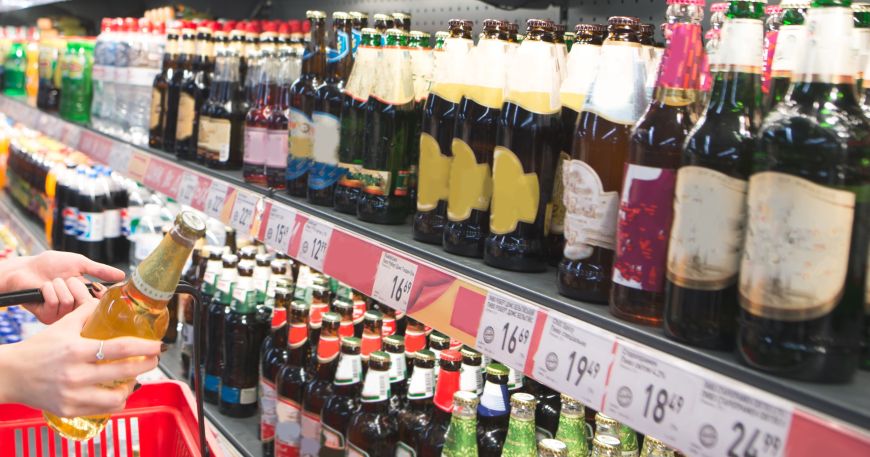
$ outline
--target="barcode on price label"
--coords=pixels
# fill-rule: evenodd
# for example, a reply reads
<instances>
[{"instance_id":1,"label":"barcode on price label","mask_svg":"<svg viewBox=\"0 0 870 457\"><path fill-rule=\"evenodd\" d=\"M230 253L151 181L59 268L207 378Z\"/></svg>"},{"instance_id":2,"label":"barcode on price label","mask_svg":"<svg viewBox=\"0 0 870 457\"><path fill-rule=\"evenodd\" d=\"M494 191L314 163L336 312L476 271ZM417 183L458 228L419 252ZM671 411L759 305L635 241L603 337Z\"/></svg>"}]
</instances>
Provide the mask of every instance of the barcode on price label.
<instances>
[{"instance_id":1,"label":"barcode on price label","mask_svg":"<svg viewBox=\"0 0 870 457\"><path fill-rule=\"evenodd\" d=\"M771 457L780 457L784 455L784 449L792 419L793 407L786 402L742 386L736 386L724 380L720 381L714 376L704 380L695 414L696 419L682 438L686 441L681 448L691 455L702 457L734 456Z\"/></svg>"},{"instance_id":2,"label":"barcode on price label","mask_svg":"<svg viewBox=\"0 0 870 457\"><path fill-rule=\"evenodd\" d=\"M296 218L296 211L277 203L272 203L269 214L264 239L265 244L280 252L288 253L290 241L294 230Z\"/></svg>"},{"instance_id":3,"label":"barcode on price label","mask_svg":"<svg viewBox=\"0 0 870 457\"><path fill-rule=\"evenodd\" d=\"M313 219L308 219L303 229L301 241L297 257L302 262L317 270L322 272L333 229L332 225L324 222L319 222Z\"/></svg>"},{"instance_id":4,"label":"barcode on price label","mask_svg":"<svg viewBox=\"0 0 870 457\"><path fill-rule=\"evenodd\" d=\"M403 312L407 310L410 295L417 270L417 265L413 262L384 251L381 256L376 274L371 297L392 308Z\"/></svg>"},{"instance_id":5,"label":"barcode on price label","mask_svg":"<svg viewBox=\"0 0 870 457\"><path fill-rule=\"evenodd\" d=\"M220 219L229 189L227 184L218 180L213 180L208 191L204 212L209 216Z\"/></svg>"},{"instance_id":6,"label":"barcode on price label","mask_svg":"<svg viewBox=\"0 0 870 457\"><path fill-rule=\"evenodd\" d=\"M525 303L506 295L490 291L487 296L483 313L478 329L477 340L477 347L486 355L520 371L524 369L529 350L538 310L535 306Z\"/></svg>"},{"instance_id":7,"label":"barcode on price label","mask_svg":"<svg viewBox=\"0 0 870 457\"><path fill-rule=\"evenodd\" d=\"M235 201L231 212L229 225L237 230L238 233L249 233L254 222L254 216L256 212L256 208L259 197L253 194L239 190L236 195Z\"/></svg>"},{"instance_id":8,"label":"barcode on price label","mask_svg":"<svg viewBox=\"0 0 870 457\"><path fill-rule=\"evenodd\" d=\"M547 320L534 360L534 377L591 407L599 408L604 397L608 370L614 358L613 350L616 339L588 325L562 317L555 313L549 313Z\"/></svg>"}]
</instances>

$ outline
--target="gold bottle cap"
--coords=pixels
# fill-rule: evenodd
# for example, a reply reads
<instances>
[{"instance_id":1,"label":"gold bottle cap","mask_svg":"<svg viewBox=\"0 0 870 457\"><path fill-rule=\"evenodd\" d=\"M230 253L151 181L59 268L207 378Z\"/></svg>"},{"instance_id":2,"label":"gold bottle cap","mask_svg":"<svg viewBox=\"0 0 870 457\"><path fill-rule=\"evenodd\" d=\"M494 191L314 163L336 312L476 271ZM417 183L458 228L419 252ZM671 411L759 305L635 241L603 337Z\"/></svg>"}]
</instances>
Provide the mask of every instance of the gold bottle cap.
<instances>
[{"instance_id":1,"label":"gold bottle cap","mask_svg":"<svg viewBox=\"0 0 870 457\"><path fill-rule=\"evenodd\" d=\"M427 32L415 30L414 30L410 32L410 36L414 38L428 38L432 36Z\"/></svg>"},{"instance_id":2,"label":"gold bottle cap","mask_svg":"<svg viewBox=\"0 0 870 457\"><path fill-rule=\"evenodd\" d=\"M403 12L395 12L391 14L391 15L393 19L398 20L410 19L411 15L407 13Z\"/></svg>"},{"instance_id":3,"label":"gold bottle cap","mask_svg":"<svg viewBox=\"0 0 870 457\"><path fill-rule=\"evenodd\" d=\"M579 401L563 393L560 396L562 405L561 414L562 414L568 417L572 417L585 416L585 406Z\"/></svg>"},{"instance_id":4,"label":"gold bottle cap","mask_svg":"<svg viewBox=\"0 0 870 457\"><path fill-rule=\"evenodd\" d=\"M460 354L462 355L464 364L465 363L469 362L473 365L479 365L482 361L482 357L481 353L468 346L463 345L460 350Z\"/></svg>"},{"instance_id":5,"label":"gold bottle cap","mask_svg":"<svg viewBox=\"0 0 870 457\"><path fill-rule=\"evenodd\" d=\"M444 346L445 348L449 348L450 338L442 333L435 331L429 335L429 341L430 345Z\"/></svg>"},{"instance_id":6,"label":"gold bottle cap","mask_svg":"<svg viewBox=\"0 0 870 457\"><path fill-rule=\"evenodd\" d=\"M187 240L194 242L205 236L206 226L204 220L195 213L191 211L182 211L176 216L175 224L179 229L179 234Z\"/></svg>"},{"instance_id":7,"label":"gold bottle cap","mask_svg":"<svg viewBox=\"0 0 870 457\"><path fill-rule=\"evenodd\" d=\"M854 12L865 13L870 12L870 3L862 2L855 2L857 3L852 3L851 7Z\"/></svg>"},{"instance_id":8,"label":"gold bottle cap","mask_svg":"<svg viewBox=\"0 0 870 457\"><path fill-rule=\"evenodd\" d=\"M309 10L307 11L306 12L306 18L311 19L325 19L327 14L323 11L317 10Z\"/></svg>"},{"instance_id":9,"label":"gold bottle cap","mask_svg":"<svg viewBox=\"0 0 870 457\"><path fill-rule=\"evenodd\" d=\"M392 19L393 18L389 15L380 13L378 13L373 16L374 21L387 21Z\"/></svg>"},{"instance_id":10,"label":"gold bottle cap","mask_svg":"<svg viewBox=\"0 0 870 457\"><path fill-rule=\"evenodd\" d=\"M596 435L593 441L593 452L595 455L606 456L618 456L620 452L621 446L619 439L610 435Z\"/></svg>"},{"instance_id":11,"label":"gold bottle cap","mask_svg":"<svg viewBox=\"0 0 870 457\"><path fill-rule=\"evenodd\" d=\"M351 17L348 13L341 11L336 11L332 13L332 19L335 20L346 20L351 18Z\"/></svg>"},{"instance_id":12,"label":"gold bottle cap","mask_svg":"<svg viewBox=\"0 0 870 457\"><path fill-rule=\"evenodd\" d=\"M475 417L479 401L478 397L474 392L462 391L455 391L453 399L453 415L463 417L469 417L467 418Z\"/></svg>"},{"instance_id":13,"label":"gold bottle cap","mask_svg":"<svg viewBox=\"0 0 870 457\"><path fill-rule=\"evenodd\" d=\"M566 444L560 440L547 438L542 440L538 444L538 457L568 457L568 448Z\"/></svg>"},{"instance_id":14,"label":"gold bottle cap","mask_svg":"<svg viewBox=\"0 0 870 457\"><path fill-rule=\"evenodd\" d=\"M373 35L378 34L378 32L375 28L367 27L366 28L362 28L360 33L364 35Z\"/></svg>"},{"instance_id":15,"label":"gold bottle cap","mask_svg":"<svg viewBox=\"0 0 870 457\"><path fill-rule=\"evenodd\" d=\"M595 420L596 426L604 426L609 427L616 428L620 425L617 420L605 415L598 411L595 416Z\"/></svg>"},{"instance_id":16,"label":"gold bottle cap","mask_svg":"<svg viewBox=\"0 0 870 457\"><path fill-rule=\"evenodd\" d=\"M445 31L437 31L435 34L436 39L444 39L449 38L449 32Z\"/></svg>"},{"instance_id":17,"label":"gold bottle cap","mask_svg":"<svg viewBox=\"0 0 870 457\"><path fill-rule=\"evenodd\" d=\"M341 345L342 349L353 350L351 349L356 349L361 347L361 339L354 337L343 337L341 340Z\"/></svg>"},{"instance_id":18,"label":"gold bottle cap","mask_svg":"<svg viewBox=\"0 0 870 457\"><path fill-rule=\"evenodd\" d=\"M368 15L365 13L354 11L352 11L348 13L351 18L354 19L367 19Z\"/></svg>"},{"instance_id":19,"label":"gold bottle cap","mask_svg":"<svg viewBox=\"0 0 870 457\"><path fill-rule=\"evenodd\" d=\"M518 392L513 394L510 399L511 407L514 408L530 408L535 409L537 401L534 396L530 394L522 392Z\"/></svg>"},{"instance_id":20,"label":"gold bottle cap","mask_svg":"<svg viewBox=\"0 0 870 457\"><path fill-rule=\"evenodd\" d=\"M509 376L509 368L502 364L493 362L488 365L485 370L486 375L501 376Z\"/></svg>"},{"instance_id":21,"label":"gold bottle cap","mask_svg":"<svg viewBox=\"0 0 870 457\"><path fill-rule=\"evenodd\" d=\"M783 10L788 9L807 9L811 6L811 2L808 0L785 0L787 1L781 2L780 6ZM855 5L853 3L853 8Z\"/></svg>"}]
</instances>

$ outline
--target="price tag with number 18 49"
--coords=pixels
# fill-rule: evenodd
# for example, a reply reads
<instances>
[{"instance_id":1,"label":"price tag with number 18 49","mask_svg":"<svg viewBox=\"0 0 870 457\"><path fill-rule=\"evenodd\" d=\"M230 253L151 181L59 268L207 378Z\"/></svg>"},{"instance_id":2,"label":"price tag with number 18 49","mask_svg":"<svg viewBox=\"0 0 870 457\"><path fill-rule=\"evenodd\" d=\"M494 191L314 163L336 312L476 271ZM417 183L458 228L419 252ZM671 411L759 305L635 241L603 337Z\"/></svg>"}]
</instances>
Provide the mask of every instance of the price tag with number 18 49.
<instances>
[{"instance_id":1,"label":"price tag with number 18 49","mask_svg":"<svg viewBox=\"0 0 870 457\"><path fill-rule=\"evenodd\" d=\"M487 296L477 335L477 347L485 354L490 357L521 371L524 369L529 350L538 310L535 306L525 303L506 295L490 291Z\"/></svg>"}]
</instances>

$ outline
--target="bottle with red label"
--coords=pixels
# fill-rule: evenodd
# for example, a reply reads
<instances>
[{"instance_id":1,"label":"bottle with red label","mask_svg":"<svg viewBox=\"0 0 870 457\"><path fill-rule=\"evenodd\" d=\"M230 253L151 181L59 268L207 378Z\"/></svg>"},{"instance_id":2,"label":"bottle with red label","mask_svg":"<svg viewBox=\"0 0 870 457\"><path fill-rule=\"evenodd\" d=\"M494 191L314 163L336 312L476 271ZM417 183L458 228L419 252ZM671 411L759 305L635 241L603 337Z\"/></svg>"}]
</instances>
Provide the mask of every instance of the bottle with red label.
<instances>
[{"instance_id":1,"label":"bottle with red label","mask_svg":"<svg viewBox=\"0 0 870 457\"><path fill-rule=\"evenodd\" d=\"M312 360L312 364L311 369L313 370L316 365L316 358L322 327L324 314L329 311L328 293L324 287L320 285L314 285L309 288L310 292L309 317L308 323L309 327L309 336Z\"/></svg>"},{"instance_id":2,"label":"bottle with red label","mask_svg":"<svg viewBox=\"0 0 870 457\"><path fill-rule=\"evenodd\" d=\"M673 215L673 203L676 173L681 161L682 145L696 119L694 108L700 92L700 65L703 54L703 45L700 28L674 21L669 27L670 35L656 85L655 94L646 111L633 129L629 144L629 155L624 168L623 187L620 196L616 233L616 244L610 302L611 312L621 318L648 325L660 325L662 320L667 251ZM703 8L704 0L669 0L669 10Z\"/></svg>"},{"instance_id":3,"label":"bottle with red label","mask_svg":"<svg viewBox=\"0 0 870 457\"><path fill-rule=\"evenodd\" d=\"M270 122L273 111L278 105L279 94L278 75L278 60L275 46L277 37L274 31L265 31L259 36L260 52L255 64L254 77L256 81L255 97L245 119L243 146L243 175L246 182L266 185L266 158L268 152Z\"/></svg>"},{"instance_id":4,"label":"bottle with red label","mask_svg":"<svg viewBox=\"0 0 870 457\"><path fill-rule=\"evenodd\" d=\"M287 308L291 300L291 293L285 288L276 288L275 293L275 299L272 314L271 333L264 340L260 358L261 362L260 383L259 387L261 416L260 420L261 428L260 438L262 442L264 457L274 456L274 442L275 426L277 419L275 402L276 398L275 381L279 372L286 362L288 355L288 339Z\"/></svg>"},{"instance_id":5,"label":"bottle with red label","mask_svg":"<svg viewBox=\"0 0 870 457\"><path fill-rule=\"evenodd\" d=\"M341 337L341 352L333 383L333 395L325 400L321 415L321 445L319 457L345 457L347 447L347 430L350 423L360 410L360 400L362 384L362 363L360 355L361 339L352 337Z\"/></svg>"},{"instance_id":6,"label":"bottle with red label","mask_svg":"<svg viewBox=\"0 0 870 457\"><path fill-rule=\"evenodd\" d=\"M764 23L764 35L762 69L761 77L762 83L761 89L766 100L768 96L771 82L772 70L772 64L778 39L779 28L782 24L782 17L783 9L781 4L779 5L767 5L764 12L766 16Z\"/></svg>"},{"instance_id":7,"label":"bottle with red label","mask_svg":"<svg viewBox=\"0 0 870 457\"><path fill-rule=\"evenodd\" d=\"M282 366L275 379L276 397L276 421L274 433L274 457L298 457L301 437L301 424L300 417L305 385L311 380L311 375L308 370L309 362L308 331L307 325L308 315L308 306L304 303L295 301L290 304L288 335L288 353L286 362Z\"/></svg>"},{"instance_id":8,"label":"bottle with red label","mask_svg":"<svg viewBox=\"0 0 870 457\"><path fill-rule=\"evenodd\" d=\"M342 338L354 336L353 313L353 304L349 302L339 299L338 299L333 302L333 312L338 313L341 317L341 322L339 330L339 334Z\"/></svg>"},{"instance_id":9,"label":"bottle with red label","mask_svg":"<svg viewBox=\"0 0 870 457\"><path fill-rule=\"evenodd\" d=\"M380 311L370 310L365 313L364 318L362 338L362 359L365 367L367 364L370 353L381 350L382 346L383 330L383 315Z\"/></svg>"},{"instance_id":10,"label":"bottle with red label","mask_svg":"<svg viewBox=\"0 0 870 457\"><path fill-rule=\"evenodd\" d=\"M429 423L416 433L416 454L420 457L440 457L444 444L446 432L451 420L454 393L459 390L462 356L458 351L447 349L440 353L440 372L438 376L434 399L434 413Z\"/></svg>"},{"instance_id":11,"label":"bottle with red label","mask_svg":"<svg viewBox=\"0 0 870 457\"><path fill-rule=\"evenodd\" d=\"M382 336L385 337L399 333L397 327L397 311L379 303L377 308L382 314Z\"/></svg>"},{"instance_id":12,"label":"bottle with red label","mask_svg":"<svg viewBox=\"0 0 870 457\"><path fill-rule=\"evenodd\" d=\"M337 366L340 344L338 332L342 316L332 312L327 312L322 315L322 327L317 349L316 364L312 379L305 387L302 403L302 410L300 419L301 429L300 451L302 455L318 455L321 445L321 420L320 416L325 400L333 394L332 388Z\"/></svg>"}]
</instances>

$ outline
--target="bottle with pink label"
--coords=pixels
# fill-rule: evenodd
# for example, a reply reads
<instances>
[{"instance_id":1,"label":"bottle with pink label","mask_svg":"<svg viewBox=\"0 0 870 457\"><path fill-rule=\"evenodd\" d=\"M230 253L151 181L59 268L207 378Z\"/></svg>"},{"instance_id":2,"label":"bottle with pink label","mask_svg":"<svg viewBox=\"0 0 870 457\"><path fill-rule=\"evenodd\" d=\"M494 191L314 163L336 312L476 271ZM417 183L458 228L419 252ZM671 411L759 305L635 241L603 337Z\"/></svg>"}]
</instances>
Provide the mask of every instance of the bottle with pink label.
<instances>
[{"instance_id":1,"label":"bottle with pink label","mask_svg":"<svg viewBox=\"0 0 870 457\"><path fill-rule=\"evenodd\" d=\"M667 13L669 37L653 99L633 130L629 143L629 155L624 167L624 176L616 226L616 241L610 302L611 312L621 318L648 325L660 325L663 313L665 268L669 236L673 217L673 203L676 169L680 165L683 143L695 121L694 107L700 92L699 80L704 54L700 23L703 16L704 0L669 0Z\"/></svg>"}]
</instances>

